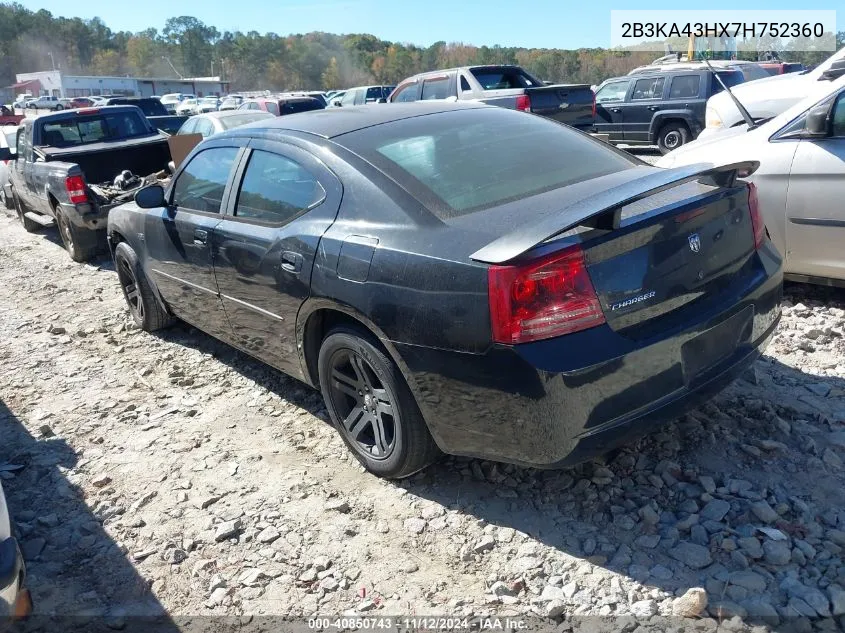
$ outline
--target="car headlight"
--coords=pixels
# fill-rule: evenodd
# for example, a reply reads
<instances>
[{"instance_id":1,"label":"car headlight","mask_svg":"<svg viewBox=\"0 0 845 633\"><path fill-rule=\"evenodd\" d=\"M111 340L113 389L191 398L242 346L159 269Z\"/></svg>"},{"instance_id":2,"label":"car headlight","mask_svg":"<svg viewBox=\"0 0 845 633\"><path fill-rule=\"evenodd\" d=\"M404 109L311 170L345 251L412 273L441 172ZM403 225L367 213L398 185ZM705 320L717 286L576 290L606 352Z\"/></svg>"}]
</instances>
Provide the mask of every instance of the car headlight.
<instances>
[{"instance_id":1,"label":"car headlight","mask_svg":"<svg viewBox=\"0 0 845 633\"><path fill-rule=\"evenodd\" d=\"M722 127L723 124L721 119L717 112L712 108L708 106L705 113L705 128L717 128Z\"/></svg>"}]
</instances>

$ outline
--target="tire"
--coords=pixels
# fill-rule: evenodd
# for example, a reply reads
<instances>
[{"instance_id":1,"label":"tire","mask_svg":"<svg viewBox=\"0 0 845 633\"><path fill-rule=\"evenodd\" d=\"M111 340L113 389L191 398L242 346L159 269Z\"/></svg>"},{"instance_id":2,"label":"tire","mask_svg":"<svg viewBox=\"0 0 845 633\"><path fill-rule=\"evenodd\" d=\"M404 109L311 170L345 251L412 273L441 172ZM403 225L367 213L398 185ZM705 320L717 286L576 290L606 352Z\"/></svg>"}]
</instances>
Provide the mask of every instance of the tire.
<instances>
[{"instance_id":1,"label":"tire","mask_svg":"<svg viewBox=\"0 0 845 633\"><path fill-rule=\"evenodd\" d=\"M114 258L120 284L129 310L137 326L146 331L150 332L164 328L172 324L175 320L159 302L135 252L127 242L121 242L116 245Z\"/></svg>"},{"instance_id":2,"label":"tire","mask_svg":"<svg viewBox=\"0 0 845 633\"><path fill-rule=\"evenodd\" d=\"M663 125L658 133L657 143L661 153L665 155L690 141L690 131L684 123L668 123Z\"/></svg>"},{"instance_id":3,"label":"tire","mask_svg":"<svg viewBox=\"0 0 845 633\"><path fill-rule=\"evenodd\" d=\"M24 216L26 209L13 189L12 198L13 204L17 215L25 230L30 233L34 233L41 229L42 225Z\"/></svg>"},{"instance_id":4,"label":"tire","mask_svg":"<svg viewBox=\"0 0 845 633\"><path fill-rule=\"evenodd\" d=\"M332 421L349 449L366 469L377 476L394 479L404 478L428 466L439 457L440 452L429 431L416 403L397 366L368 333L349 327L339 327L328 333L321 346L318 361L320 387Z\"/></svg>"},{"instance_id":5,"label":"tire","mask_svg":"<svg viewBox=\"0 0 845 633\"><path fill-rule=\"evenodd\" d=\"M72 260L81 263L89 261L98 252L98 237L97 232L77 227L71 222L60 208L56 207L54 210L57 225L61 239Z\"/></svg>"},{"instance_id":6,"label":"tire","mask_svg":"<svg viewBox=\"0 0 845 633\"><path fill-rule=\"evenodd\" d=\"M55 107L56 112L57 111L60 111L64 109L64 107L60 104Z\"/></svg>"}]
</instances>

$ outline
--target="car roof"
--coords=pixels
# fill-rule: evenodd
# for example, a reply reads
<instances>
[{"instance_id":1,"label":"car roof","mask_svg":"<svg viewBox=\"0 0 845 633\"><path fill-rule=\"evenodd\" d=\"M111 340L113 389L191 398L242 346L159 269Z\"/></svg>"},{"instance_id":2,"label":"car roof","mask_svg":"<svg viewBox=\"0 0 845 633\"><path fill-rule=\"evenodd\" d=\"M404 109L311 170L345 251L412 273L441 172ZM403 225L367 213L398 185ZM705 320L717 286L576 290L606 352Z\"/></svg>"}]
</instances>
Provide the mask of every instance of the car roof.
<instances>
[{"instance_id":1,"label":"car roof","mask_svg":"<svg viewBox=\"0 0 845 633\"><path fill-rule=\"evenodd\" d=\"M214 119L226 118L232 116L242 116L246 113L256 113L256 110L240 110L236 109L234 110L227 110L215 111L194 115L195 116L205 118L216 118Z\"/></svg>"},{"instance_id":2,"label":"car roof","mask_svg":"<svg viewBox=\"0 0 845 633\"><path fill-rule=\"evenodd\" d=\"M312 134L326 138L331 138L365 128L410 118L452 111L491 108L495 107L476 102L458 103L432 100L412 103L400 103L379 105L353 106L341 108L329 108L278 117L271 120L261 121L247 125L226 133L230 135L243 135L244 131L291 131Z\"/></svg>"}]
</instances>

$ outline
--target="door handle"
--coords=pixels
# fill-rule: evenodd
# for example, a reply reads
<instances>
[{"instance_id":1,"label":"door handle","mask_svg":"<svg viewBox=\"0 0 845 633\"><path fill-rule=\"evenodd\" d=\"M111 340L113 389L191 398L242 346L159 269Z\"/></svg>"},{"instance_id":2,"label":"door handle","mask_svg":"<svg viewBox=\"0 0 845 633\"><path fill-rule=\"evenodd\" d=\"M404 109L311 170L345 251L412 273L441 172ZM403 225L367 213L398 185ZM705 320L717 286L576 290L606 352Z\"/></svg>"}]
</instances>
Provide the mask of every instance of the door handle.
<instances>
[{"instance_id":1,"label":"door handle","mask_svg":"<svg viewBox=\"0 0 845 633\"><path fill-rule=\"evenodd\" d=\"M195 229L193 242L197 245L203 245L207 244L208 234L207 230L199 229Z\"/></svg>"},{"instance_id":2,"label":"door handle","mask_svg":"<svg viewBox=\"0 0 845 633\"><path fill-rule=\"evenodd\" d=\"M610 111L616 113L622 112L621 111L621 109L619 108L611 108Z\"/></svg>"},{"instance_id":3,"label":"door handle","mask_svg":"<svg viewBox=\"0 0 845 633\"><path fill-rule=\"evenodd\" d=\"M649 105L648 110L653 112L659 110L659 107L657 106L650 106Z\"/></svg>"},{"instance_id":4,"label":"door handle","mask_svg":"<svg viewBox=\"0 0 845 633\"><path fill-rule=\"evenodd\" d=\"M290 251L284 251L281 256L281 266L283 270L293 273L297 273L301 271L303 260L302 254Z\"/></svg>"}]
</instances>

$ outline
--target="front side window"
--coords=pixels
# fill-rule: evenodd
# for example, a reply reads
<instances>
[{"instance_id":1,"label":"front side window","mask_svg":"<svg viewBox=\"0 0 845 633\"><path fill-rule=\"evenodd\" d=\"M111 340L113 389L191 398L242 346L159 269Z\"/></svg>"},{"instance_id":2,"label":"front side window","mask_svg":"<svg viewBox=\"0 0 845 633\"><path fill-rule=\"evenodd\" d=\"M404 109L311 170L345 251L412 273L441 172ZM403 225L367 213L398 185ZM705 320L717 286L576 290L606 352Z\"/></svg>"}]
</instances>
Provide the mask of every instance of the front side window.
<instances>
[{"instance_id":1,"label":"front side window","mask_svg":"<svg viewBox=\"0 0 845 633\"><path fill-rule=\"evenodd\" d=\"M449 95L449 76L426 79L424 82L422 92L422 100L441 99L446 99Z\"/></svg>"},{"instance_id":2,"label":"front side window","mask_svg":"<svg viewBox=\"0 0 845 633\"><path fill-rule=\"evenodd\" d=\"M635 84L631 99L633 100L656 99L661 98L663 93L664 77L660 76L637 80Z\"/></svg>"},{"instance_id":3,"label":"front side window","mask_svg":"<svg viewBox=\"0 0 845 633\"><path fill-rule=\"evenodd\" d=\"M845 93L840 93L833 108L831 116L832 126L832 136L841 138L845 137Z\"/></svg>"},{"instance_id":4,"label":"front side window","mask_svg":"<svg viewBox=\"0 0 845 633\"><path fill-rule=\"evenodd\" d=\"M629 81L620 81L606 84L598 90L595 96L596 103L600 103L624 100L629 85Z\"/></svg>"},{"instance_id":5,"label":"front side window","mask_svg":"<svg viewBox=\"0 0 845 633\"><path fill-rule=\"evenodd\" d=\"M313 175L298 163L286 157L255 149L249 159L238 196L235 212L236 217L281 224L286 223L304 211L313 207L324 199L325 191Z\"/></svg>"},{"instance_id":6,"label":"front side window","mask_svg":"<svg viewBox=\"0 0 845 633\"><path fill-rule=\"evenodd\" d=\"M351 106L355 104L355 97L358 91L356 90L351 90L346 92L341 101L341 106Z\"/></svg>"},{"instance_id":7,"label":"front side window","mask_svg":"<svg viewBox=\"0 0 845 633\"><path fill-rule=\"evenodd\" d=\"M174 187L172 200L174 205L181 209L187 209L211 213L219 213L225 188L233 165L239 152L238 148L232 147L209 148L194 156L178 177Z\"/></svg>"},{"instance_id":8,"label":"front side window","mask_svg":"<svg viewBox=\"0 0 845 633\"><path fill-rule=\"evenodd\" d=\"M368 101L375 100L382 98L382 91L381 87L371 87L367 89L367 93L366 98Z\"/></svg>"}]
</instances>

